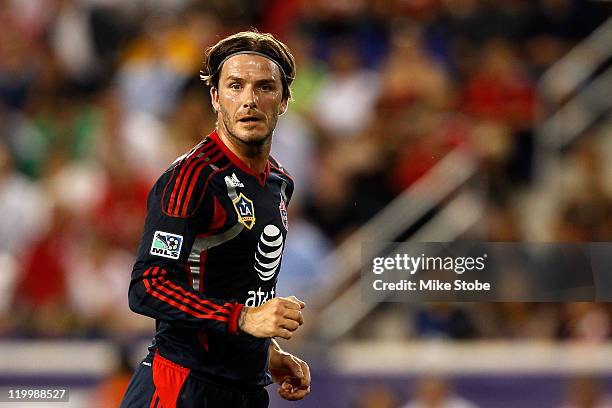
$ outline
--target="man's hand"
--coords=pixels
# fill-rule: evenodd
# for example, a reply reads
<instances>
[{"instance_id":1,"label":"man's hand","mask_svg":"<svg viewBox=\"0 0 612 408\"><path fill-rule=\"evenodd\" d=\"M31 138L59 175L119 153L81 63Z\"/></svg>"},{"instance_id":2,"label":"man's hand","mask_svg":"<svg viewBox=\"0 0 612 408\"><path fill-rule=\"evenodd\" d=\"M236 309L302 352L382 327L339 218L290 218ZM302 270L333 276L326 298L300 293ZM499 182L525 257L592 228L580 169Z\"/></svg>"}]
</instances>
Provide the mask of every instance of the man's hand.
<instances>
[{"instance_id":1,"label":"man's hand","mask_svg":"<svg viewBox=\"0 0 612 408\"><path fill-rule=\"evenodd\" d=\"M270 348L269 366L269 370L275 383L280 385L278 392L281 397L291 401L300 400L310 393L310 386L311 380L309 368L307 363L293 355L283 351L274 343Z\"/></svg>"},{"instance_id":2,"label":"man's hand","mask_svg":"<svg viewBox=\"0 0 612 408\"><path fill-rule=\"evenodd\" d=\"M267 337L271 338L276 337L280 337L286 339L291 339L293 332L299 328L304 322L301 311L305 307L305 303L293 296L286 298L280 297L274 298L258 307L245 307L242 312L239 319L239 326L240 330L256 337L263 338Z\"/></svg>"}]
</instances>

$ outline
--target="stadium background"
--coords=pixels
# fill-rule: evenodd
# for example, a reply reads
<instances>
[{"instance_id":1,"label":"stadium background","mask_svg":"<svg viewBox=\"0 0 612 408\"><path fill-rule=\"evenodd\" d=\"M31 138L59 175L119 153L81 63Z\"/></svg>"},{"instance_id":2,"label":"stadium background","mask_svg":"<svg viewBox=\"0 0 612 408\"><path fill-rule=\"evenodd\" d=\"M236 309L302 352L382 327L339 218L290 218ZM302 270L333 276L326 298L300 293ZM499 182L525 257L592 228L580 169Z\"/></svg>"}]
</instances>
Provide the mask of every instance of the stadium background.
<instances>
[{"instance_id":1,"label":"stadium background","mask_svg":"<svg viewBox=\"0 0 612 408\"><path fill-rule=\"evenodd\" d=\"M290 227L278 294L296 294L308 302L306 331L285 346L312 363L313 395L293 407L397 408L410 401L457 395L481 407L612 407L611 305L594 303L362 304L358 288L360 244L366 237L373 240L612 241L612 129L610 118L612 27L610 2L559 0L313 0L206 1L168 0L0 0L0 386L70 386L71 402L53 407L114 407L152 335L153 322L128 311L126 292L134 254L144 218L146 193L156 178L177 156L191 147L215 126L208 95L198 76L204 48L226 34L251 27L275 34L291 47L299 64L290 111L278 122L273 153L294 174L298 187L290 209ZM273 397L272 407L289 406ZM465 407L457 398L448 407Z\"/></svg>"}]
</instances>

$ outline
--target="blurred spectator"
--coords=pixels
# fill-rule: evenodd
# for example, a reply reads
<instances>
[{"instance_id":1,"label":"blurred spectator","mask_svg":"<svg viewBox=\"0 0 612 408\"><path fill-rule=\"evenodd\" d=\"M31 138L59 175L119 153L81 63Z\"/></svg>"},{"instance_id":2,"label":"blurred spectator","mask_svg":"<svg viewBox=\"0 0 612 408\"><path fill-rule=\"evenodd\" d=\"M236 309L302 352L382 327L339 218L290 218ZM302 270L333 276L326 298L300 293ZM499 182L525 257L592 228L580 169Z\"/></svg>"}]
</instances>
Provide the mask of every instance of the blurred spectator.
<instances>
[{"instance_id":1,"label":"blurred spectator","mask_svg":"<svg viewBox=\"0 0 612 408\"><path fill-rule=\"evenodd\" d=\"M279 120L274 133L274 141L272 149L272 154L275 159L284 164L290 164L290 173L295 183L295 189L292 197L291 206L300 206L303 198L311 193L314 172L313 165L316 159L316 148L314 139L313 130L309 122L305 120L289 110Z\"/></svg>"},{"instance_id":2,"label":"blurred spectator","mask_svg":"<svg viewBox=\"0 0 612 408\"><path fill-rule=\"evenodd\" d=\"M32 246L27 251L22 265L23 269L22 274L19 278L14 298L14 310L19 318L17 329L18 333L30 335L57 336L64 335L74 328L74 317L69 307L67 290L65 257L71 241L65 226L70 224L71 215L61 208L56 206L49 230ZM44 279L40 278L44 273Z\"/></svg>"},{"instance_id":3,"label":"blurred spectator","mask_svg":"<svg viewBox=\"0 0 612 408\"><path fill-rule=\"evenodd\" d=\"M566 401L561 406L561 408L612 408L612 396L605 393L600 382L596 378L590 377L580 377L572 379L568 384Z\"/></svg>"},{"instance_id":4,"label":"blurred spectator","mask_svg":"<svg viewBox=\"0 0 612 408\"><path fill-rule=\"evenodd\" d=\"M420 103L433 108L444 109L448 104L452 95L450 85L443 67L434 60L424 48L421 35L413 25L396 29L393 35L391 49L387 59L381 69L381 89L378 103L385 117L402 111L402 107Z\"/></svg>"},{"instance_id":5,"label":"blurred spectator","mask_svg":"<svg viewBox=\"0 0 612 408\"><path fill-rule=\"evenodd\" d=\"M350 138L355 136L367 126L372 117L374 104L379 91L379 75L374 71L360 67L355 45L345 38L334 43L334 49L330 56L329 67L329 72L320 86L319 91L313 102L314 117L318 124L329 138Z\"/></svg>"},{"instance_id":6,"label":"blurred spectator","mask_svg":"<svg viewBox=\"0 0 612 408\"><path fill-rule=\"evenodd\" d=\"M176 107L169 120L163 151L165 153L166 165L196 145L202 140L203 136L208 134L215 125L216 117L215 119L210 101L210 95L202 85L202 81L198 80L189 82L183 89L179 100Z\"/></svg>"},{"instance_id":7,"label":"blurred spectator","mask_svg":"<svg viewBox=\"0 0 612 408\"><path fill-rule=\"evenodd\" d=\"M197 73L202 51L198 43L199 38L195 38L192 32L174 22L172 16L164 15L150 16L146 21L142 34L127 47L117 78L124 105L129 113L146 113L161 118L166 117L171 111L177 99L180 88L191 76Z\"/></svg>"},{"instance_id":8,"label":"blurred spectator","mask_svg":"<svg viewBox=\"0 0 612 408\"><path fill-rule=\"evenodd\" d=\"M493 336L510 339L554 339L557 334L558 327L556 325L559 320L559 313L556 305L544 303L506 302L495 304L495 321L491 322L488 329Z\"/></svg>"},{"instance_id":9,"label":"blurred spectator","mask_svg":"<svg viewBox=\"0 0 612 408\"><path fill-rule=\"evenodd\" d=\"M57 15L50 30L51 34L50 42L59 61L66 75L76 82L85 83L93 81L99 73L100 66L97 60L95 46L93 40L90 13L82 1L57 1Z\"/></svg>"},{"instance_id":10,"label":"blurred spectator","mask_svg":"<svg viewBox=\"0 0 612 408\"><path fill-rule=\"evenodd\" d=\"M0 251L0 268L3 272L0 275L0 292L3 296L0 300L0 337L12 330L14 325L18 324L14 316L12 316L10 312L13 305L13 297L15 293L15 288L17 284L20 264L19 265L16 257L9 253Z\"/></svg>"},{"instance_id":11,"label":"blurred spectator","mask_svg":"<svg viewBox=\"0 0 612 408\"><path fill-rule=\"evenodd\" d=\"M435 338L459 340L463 340L477 337L478 334L474 323L471 316L461 307L445 303L438 303L420 309L417 313L415 321L415 332L419 337L428 338Z\"/></svg>"},{"instance_id":12,"label":"blurred spectator","mask_svg":"<svg viewBox=\"0 0 612 408\"><path fill-rule=\"evenodd\" d=\"M49 221L50 213L49 205L45 200L45 193L38 184L34 183L15 169L13 160L8 150L4 144L0 142L0 225L0 253L5 252L15 255L22 255L36 238L46 227Z\"/></svg>"},{"instance_id":13,"label":"blurred spectator","mask_svg":"<svg viewBox=\"0 0 612 408\"><path fill-rule=\"evenodd\" d=\"M463 109L478 118L504 122L515 127L521 127L533 123L535 90L524 65L518 57L515 48L508 42L498 39L490 39L482 52L480 65L468 80L463 90L462 101Z\"/></svg>"},{"instance_id":14,"label":"blurred spectator","mask_svg":"<svg viewBox=\"0 0 612 408\"><path fill-rule=\"evenodd\" d=\"M151 322L142 316L131 313L124 299L128 290L133 259L131 253L113 246L109 238L92 231L87 234L87 238L72 243L65 256L68 299L72 309L76 312L76 316L84 333L95 334L115 334L125 336L135 331L147 329L151 329Z\"/></svg>"},{"instance_id":15,"label":"blurred spectator","mask_svg":"<svg viewBox=\"0 0 612 408\"><path fill-rule=\"evenodd\" d=\"M330 244L322 232L315 226L304 219L295 211L291 209L288 236L284 249L281 270L282 277L277 284L277 296L288 296L292 293L299 293L301 299L308 303L308 301L314 299L322 287L326 287L329 281L334 277L329 274L333 270L333 266L326 263L326 257L330 251Z\"/></svg>"},{"instance_id":16,"label":"blurred spectator","mask_svg":"<svg viewBox=\"0 0 612 408\"><path fill-rule=\"evenodd\" d=\"M0 12L0 23L4 29L0 33L0 101L10 108L23 109L26 103L28 94L36 80L38 75L43 75L34 61L41 62L42 53L40 51L39 45L32 36L28 35L28 26L21 20L12 16L9 7L1 7Z\"/></svg>"},{"instance_id":17,"label":"blurred spectator","mask_svg":"<svg viewBox=\"0 0 612 408\"><path fill-rule=\"evenodd\" d=\"M411 401L406 404L401 406L401 408L476 408L476 405L462 398L453 392L448 381L440 378L431 377L419 380L415 389L415 396Z\"/></svg>"},{"instance_id":18,"label":"blurred spectator","mask_svg":"<svg viewBox=\"0 0 612 408\"><path fill-rule=\"evenodd\" d=\"M408 136L405 140L405 144L397 154L395 166L392 171L392 185L395 193L400 193L409 187L439 162L445 155L466 142L470 129L468 125L458 117L438 114L434 111L420 106L411 108L407 116L412 119L413 125Z\"/></svg>"},{"instance_id":19,"label":"blurred spectator","mask_svg":"<svg viewBox=\"0 0 612 408\"><path fill-rule=\"evenodd\" d=\"M520 241L523 234L521 229L520 220L515 213L511 205L506 202L497 203L493 201L488 206L486 219L487 229L486 235L489 242L513 242Z\"/></svg>"},{"instance_id":20,"label":"blurred spectator","mask_svg":"<svg viewBox=\"0 0 612 408\"><path fill-rule=\"evenodd\" d=\"M564 339L595 343L607 341L611 335L611 330L610 313L603 306L596 303L581 302L565 303L562 308L562 315L561 324L559 328L559 336Z\"/></svg>"},{"instance_id":21,"label":"blurred spectator","mask_svg":"<svg viewBox=\"0 0 612 408\"><path fill-rule=\"evenodd\" d=\"M391 195L385 173L387 169L385 161L386 156L374 139L365 135L349 140L341 140L334 143L329 143L326 148L319 151L312 169L313 180L312 189L306 199L304 207L304 214L311 219L332 239L340 240L353 230L371 217L389 202Z\"/></svg>"},{"instance_id":22,"label":"blurred spectator","mask_svg":"<svg viewBox=\"0 0 612 408\"><path fill-rule=\"evenodd\" d=\"M131 163L124 155L119 153L109 158L105 168L106 176L97 186L97 194L99 199L91 209L92 220L90 224L101 232L112 242L124 248L135 251L135 246L140 237L146 212L146 205L147 195L150 188L150 180L132 170Z\"/></svg>"},{"instance_id":23,"label":"blurred spectator","mask_svg":"<svg viewBox=\"0 0 612 408\"><path fill-rule=\"evenodd\" d=\"M95 388L91 402L88 408L114 408L119 406L131 379L132 374L134 369L129 362L129 357L125 351L122 351L120 361L116 369L100 382Z\"/></svg>"},{"instance_id":24,"label":"blurred spectator","mask_svg":"<svg viewBox=\"0 0 612 408\"><path fill-rule=\"evenodd\" d=\"M313 121L312 114L314 110L314 106L315 100L326 77L327 71L326 67L323 62L313 56L313 39L305 34L297 32L288 39L287 44L290 48L296 60L296 65L299 73L292 85L292 94L293 96L288 113L294 111L302 115L306 116L309 121Z\"/></svg>"},{"instance_id":25,"label":"blurred spectator","mask_svg":"<svg viewBox=\"0 0 612 408\"><path fill-rule=\"evenodd\" d=\"M397 408L397 398L389 388L383 385L367 385L360 393L357 399L357 402L352 406L355 408Z\"/></svg>"}]
</instances>

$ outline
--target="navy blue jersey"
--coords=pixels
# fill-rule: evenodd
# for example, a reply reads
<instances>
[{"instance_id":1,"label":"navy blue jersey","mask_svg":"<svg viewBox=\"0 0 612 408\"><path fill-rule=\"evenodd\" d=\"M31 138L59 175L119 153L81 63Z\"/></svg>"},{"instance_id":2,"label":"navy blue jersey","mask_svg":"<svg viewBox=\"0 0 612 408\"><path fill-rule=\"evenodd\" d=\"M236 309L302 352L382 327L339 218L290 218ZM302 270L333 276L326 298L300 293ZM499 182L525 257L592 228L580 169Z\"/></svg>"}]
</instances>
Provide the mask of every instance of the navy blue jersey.
<instances>
[{"instance_id":1,"label":"navy blue jersey","mask_svg":"<svg viewBox=\"0 0 612 408\"><path fill-rule=\"evenodd\" d=\"M263 386L272 383L267 368L269 339L260 339L238 331L238 318L243 306L258 306L275 296L275 288L287 231L287 207L294 188L292 179L271 156L264 173L255 174L223 144L217 133L213 132L190 152L178 159L159 179L149 194L147 216L129 291L129 304L133 311L156 319L156 333L153 345L162 356L208 378L246 386Z\"/></svg>"}]
</instances>

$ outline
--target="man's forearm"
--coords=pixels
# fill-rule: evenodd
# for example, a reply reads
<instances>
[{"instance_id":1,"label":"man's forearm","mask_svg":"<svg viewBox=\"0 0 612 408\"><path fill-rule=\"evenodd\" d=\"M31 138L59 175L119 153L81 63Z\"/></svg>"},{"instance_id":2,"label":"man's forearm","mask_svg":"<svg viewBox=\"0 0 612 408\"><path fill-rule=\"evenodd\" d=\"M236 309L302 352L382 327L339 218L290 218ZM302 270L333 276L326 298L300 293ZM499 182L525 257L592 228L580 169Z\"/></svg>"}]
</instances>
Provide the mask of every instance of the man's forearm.
<instances>
[{"instance_id":1,"label":"man's forearm","mask_svg":"<svg viewBox=\"0 0 612 408\"><path fill-rule=\"evenodd\" d=\"M287 352L283 351L279 344L278 343L275 339L271 339L271 341L269 347L268 359L269 363L281 356L284 355L288 354Z\"/></svg>"},{"instance_id":2,"label":"man's forearm","mask_svg":"<svg viewBox=\"0 0 612 408\"><path fill-rule=\"evenodd\" d=\"M275 348L280 351L282 350L276 339L271 339L271 341L270 346Z\"/></svg>"},{"instance_id":3,"label":"man's forearm","mask_svg":"<svg viewBox=\"0 0 612 408\"><path fill-rule=\"evenodd\" d=\"M243 331L244 322L245 322L247 310L250 308L248 306L244 306L241 311L238 320L238 326L239 330Z\"/></svg>"},{"instance_id":4,"label":"man's forearm","mask_svg":"<svg viewBox=\"0 0 612 408\"><path fill-rule=\"evenodd\" d=\"M270 354L275 353L283 353L283 351L278 343L275 339L271 339L270 345L269 348L269 352Z\"/></svg>"}]
</instances>

